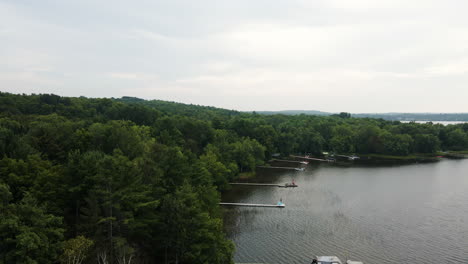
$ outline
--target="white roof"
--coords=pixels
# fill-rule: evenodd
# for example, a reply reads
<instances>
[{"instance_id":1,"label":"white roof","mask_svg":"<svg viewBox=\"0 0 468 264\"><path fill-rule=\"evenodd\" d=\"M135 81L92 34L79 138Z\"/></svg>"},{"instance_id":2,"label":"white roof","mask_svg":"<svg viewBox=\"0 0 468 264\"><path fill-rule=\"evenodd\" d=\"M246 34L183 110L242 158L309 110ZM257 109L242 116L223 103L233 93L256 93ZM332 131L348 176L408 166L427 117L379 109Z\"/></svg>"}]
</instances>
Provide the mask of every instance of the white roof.
<instances>
[{"instance_id":1,"label":"white roof","mask_svg":"<svg viewBox=\"0 0 468 264\"><path fill-rule=\"evenodd\" d=\"M363 264L363 262L359 261L355 261L349 260L345 263L350 264Z\"/></svg>"},{"instance_id":2,"label":"white roof","mask_svg":"<svg viewBox=\"0 0 468 264\"><path fill-rule=\"evenodd\" d=\"M338 257L334 256L317 256L317 261L320 262L329 262L342 264L341 260Z\"/></svg>"}]
</instances>

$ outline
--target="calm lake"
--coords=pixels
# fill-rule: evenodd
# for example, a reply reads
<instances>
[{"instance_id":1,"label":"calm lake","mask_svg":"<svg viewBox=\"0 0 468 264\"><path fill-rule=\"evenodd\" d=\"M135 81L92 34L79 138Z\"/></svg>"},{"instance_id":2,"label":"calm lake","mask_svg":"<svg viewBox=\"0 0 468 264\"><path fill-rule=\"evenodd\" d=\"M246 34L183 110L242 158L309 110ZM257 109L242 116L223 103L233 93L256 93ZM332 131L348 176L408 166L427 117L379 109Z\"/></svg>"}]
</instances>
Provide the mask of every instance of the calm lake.
<instances>
[{"instance_id":1,"label":"calm lake","mask_svg":"<svg viewBox=\"0 0 468 264\"><path fill-rule=\"evenodd\" d=\"M304 172L263 170L255 182L282 183L289 182L294 178L299 187L291 188L236 186L222 197L224 202L237 202L274 204L281 198L286 205L285 209L273 208L225 208L225 229L236 245L235 263L310 263L314 255L337 255L343 262L347 259L360 260L366 264L399 263L468 263L468 160L445 160L436 163L378 167L353 166L349 167L315 163L309 164Z\"/></svg>"},{"instance_id":2,"label":"calm lake","mask_svg":"<svg viewBox=\"0 0 468 264\"><path fill-rule=\"evenodd\" d=\"M408 123L413 122L421 124L430 123L437 124L441 124L445 126L450 125L454 125L468 123L467 121L399 121L403 123Z\"/></svg>"}]
</instances>

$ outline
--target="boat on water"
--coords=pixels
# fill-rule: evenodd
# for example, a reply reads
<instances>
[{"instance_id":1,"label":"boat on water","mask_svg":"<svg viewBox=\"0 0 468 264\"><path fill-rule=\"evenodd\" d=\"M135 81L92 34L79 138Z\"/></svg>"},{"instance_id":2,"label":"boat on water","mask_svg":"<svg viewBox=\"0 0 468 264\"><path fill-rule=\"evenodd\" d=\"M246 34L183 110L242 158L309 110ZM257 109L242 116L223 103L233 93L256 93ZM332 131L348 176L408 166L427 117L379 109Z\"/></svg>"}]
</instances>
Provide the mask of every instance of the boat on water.
<instances>
[{"instance_id":1,"label":"boat on water","mask_svg":"<svg viewBox=\"0 0 468 264\"><path fill-rule=\"evenodd\" d=\"M344 264L338 257L334 256L316 256L312 262L312 264ZM363 262L357 261L347 260L345 264L363 264Z\"/></svg>"},{"instance_id":2,"label":"boat on water","mask_svg":"<svg viewBox=\"0 0 468 264\"><path fill-rule=\"evenodd\" d=\"M292 187L297 187L299 186L295 183L294 178L291 183L285 183L283 187L287 187L285 188Z\"/></svg>"},{"instance_id":3,"label":"boat on water","mask_svg":"<svg viewBox=\"0 0 468 264\"><path fill-rule=\"evenodd\" d=\"M353 161L359 159L360 159L360 157L355 155L351 155L353 156L349 156L348 159L348 160L352 160Z\"/></svg>"},{"instance_id":4,"label":"boat on water","mask_svg":"<svg viewBox=\"0 0 468 264\"><path fill-rule=\"evenodd\" d=\"M288 187L298 187L298 185L294 183L287 183L283 186L282 187L290 188Z\"/></svg>"},{"instance_id":5,"label":"boat on water","mask_svg":"<svg viewBox=\"0 0 468 264\"><path fill-rule=\"evenodd\" d=\"M310 163L306 161L301 161L298 163L306 165Z\"/></svg>"},{"instance_id":6,"label":"boat on water","mask_svg":"<svg viewBox=\"0 0 468 264\"><path fill-rule=\"evenodd\" d=\"M276 206L282 208L286 207L285 206L285 205L282 201L282 199L280 199L280 202L279 200Z\"/></svg>"}]
</instances>

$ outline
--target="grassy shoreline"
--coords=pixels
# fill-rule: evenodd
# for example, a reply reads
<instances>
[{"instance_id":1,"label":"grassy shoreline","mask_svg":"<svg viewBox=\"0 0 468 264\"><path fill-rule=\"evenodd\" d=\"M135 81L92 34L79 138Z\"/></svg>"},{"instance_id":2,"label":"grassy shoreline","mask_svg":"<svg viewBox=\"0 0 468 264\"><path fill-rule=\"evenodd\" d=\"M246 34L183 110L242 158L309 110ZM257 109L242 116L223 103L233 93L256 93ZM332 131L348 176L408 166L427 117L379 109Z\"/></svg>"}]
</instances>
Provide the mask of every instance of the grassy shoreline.
<instances>
[{"instance_id":1,"label":"grassy shoreline","mask_svg":"<svg viewBox=\"0 0 468 264\"><path fill-rule=\"evenodd\" d=\"M238 174L237 180L245 180L253 178L256 176L256 172L255 171L253 172L243 172Z\"/></svg>"},{"instance_id":2,"label":"grassy shoreline","mask_svg":"<svg viewBox=\"0 0 468 264\"><path fill-rule=\"evenodd\" d=\"M366 163L389 162L433 162L441 160L442 158L455 159L459 159L468 158L468 151L445 151L447 152L425 153L414 153L409 155L401 156L395 155L373 154L356 154L361 158L355 161L359 163Z\"/></svg>"},{"instance_id":3,"label":"grassy shoreline","mask_svg":"<svg viewBox=\"0 0 468 264\"><path fill-rule=\"evenodd\" d=\"M444 158L453 159L461 159L468 158L468 149L463 151L451 151L431 153L414 153L409 155L401 156L396 155L374 154L348 154L351 155L355 155L361 158L351 161L358 164L395 163L408 163L435 162L439 161ZM238 174L236 181L245 181L256 177L256 172L254 171L252 172L243 172ZM289 159L286 156L285 159Z\"/></svg>"}]
</instances>

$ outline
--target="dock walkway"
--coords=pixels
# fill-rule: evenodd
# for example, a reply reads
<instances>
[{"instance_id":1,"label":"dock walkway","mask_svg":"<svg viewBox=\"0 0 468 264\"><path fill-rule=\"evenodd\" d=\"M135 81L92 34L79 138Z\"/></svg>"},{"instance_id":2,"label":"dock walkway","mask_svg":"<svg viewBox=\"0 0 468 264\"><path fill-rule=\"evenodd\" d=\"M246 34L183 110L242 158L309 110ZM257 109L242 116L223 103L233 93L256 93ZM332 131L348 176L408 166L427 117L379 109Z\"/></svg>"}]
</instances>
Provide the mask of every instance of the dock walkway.
<instances>
[{"instance_id":1,"label":"dock walkway","mask_svg":"<svg viewBox=\"0 0 468 264\"><path fill-rule=\"evenodd\" d=\"M228 183L231 185L239 185L256 186L266 186L279 187L284 185L274 184L258 183Z\"/></svg>"},{"instance_id":2,"label":"dock walkway","mask_svg":"<svg viewBox=\"0 0 468 264\"><path fill-rule=\"evenodd\" d=\"M253 186L259 186L274 187L287 188L294 187L298 187L298 185L293 182L293 183L278 184L274 184L258 183L228 183L231 185L236 185Z\"/></svg>"},{"instance_id":3,"label":"dock walkway","mask_svg":"<svg viewBox=\"0 0 468 264\"><path fill-rule=\"evenodd\" d=\"M231 206L236 206L253 207L270 207L283 208L286 206L283 204L258 204L240 203L219 203L220 205Z\"/></svg>"},{"instance_id":4,"label":"dock walkway","mask_svg":"<svg viewBox=\"0 0 468 264\"><path fill-rule=\"evenodd\" d=\"M290 157L297 158L305 159L308 160L321 161L328 162L332 162L331 160L323 159L313 158L301 156L298 156L290 155Z\"/></svg>"},{"instance_id":5,"label":"dock walkway","mask_svg":"<svg viewBox=\"0 0 468 264\"><path fill-rule=\"evenodd\" d=\"M257 166L257 168L273 169L278 169L291 170L302 171L305 169L303 168L287 167L281 167L265 166Z\"/></svg>"},{"instance_id":6,"label":"dock walkway","mask_svg":"<svg viewBox=\"0 0 468 264\"><path fill-rule=\"evenodd\" d=\"M282 162L293 163L300 164L304 164L303 161L287 160L276 159L272 159L271 162Z\"/></svg>"}]
</instances>

